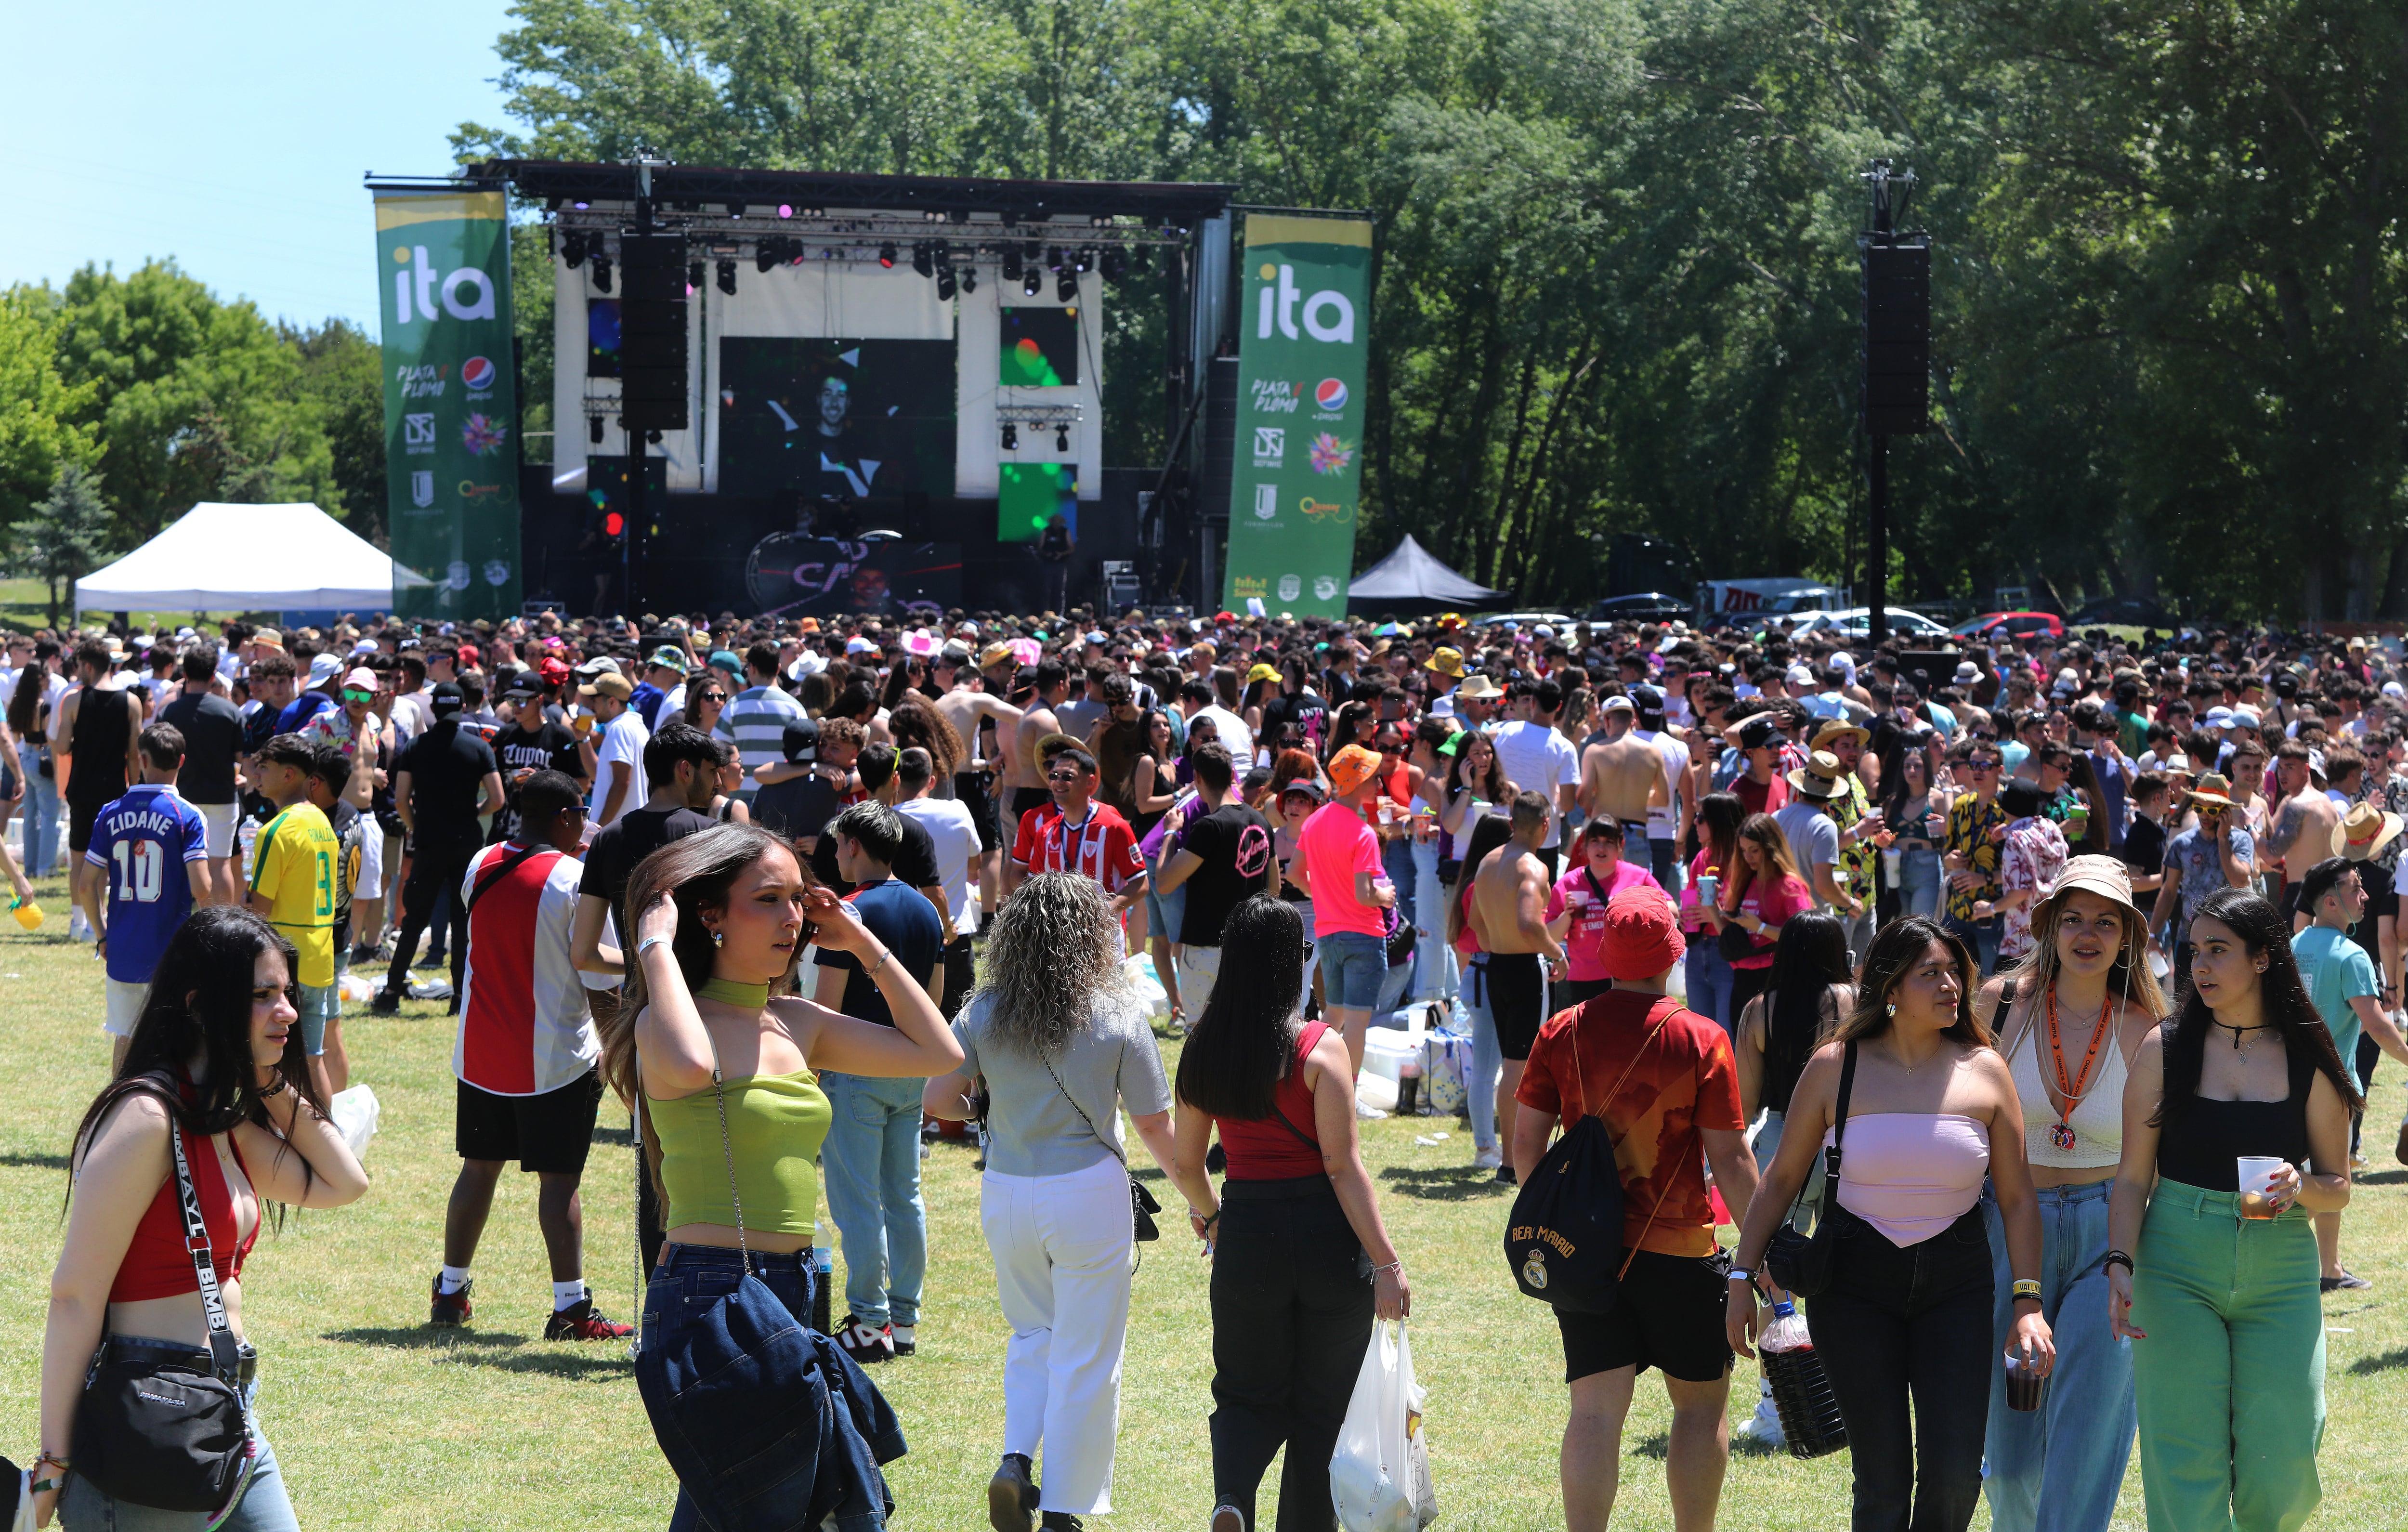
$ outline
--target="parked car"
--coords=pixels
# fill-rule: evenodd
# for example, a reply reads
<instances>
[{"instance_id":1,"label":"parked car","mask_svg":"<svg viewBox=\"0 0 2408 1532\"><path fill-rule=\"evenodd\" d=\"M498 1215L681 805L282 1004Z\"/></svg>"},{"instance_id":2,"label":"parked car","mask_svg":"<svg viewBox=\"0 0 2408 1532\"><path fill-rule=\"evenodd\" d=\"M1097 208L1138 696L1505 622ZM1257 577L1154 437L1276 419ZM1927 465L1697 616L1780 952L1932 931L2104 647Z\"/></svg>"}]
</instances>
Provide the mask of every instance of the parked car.
<instances>
[{"instance_id":1,"label":"parked car","mask_svg":"<svg viewBox=\"0 0 2408 1532\"><path fill-rule=\"evenodd\" d=\"M2033 611L2004 611L1986 613L1949 629L1949 634L1956 637L1993 640L2000 638L2020 638L2028 634L2042 633L2053 638L2062 638L2065 629L2063 621L2052 613Z\"/></svg>"},{"instance_id":2,"label":"parked car","mask_svg":"<svg viewBox=\"0 0 2408 1532\"><path fill-rule=\"evenodd\" d=\"M2173 632L2182 626L2180 620L2157 603L2140 596L2110 596L2086 603L2067 617L2065 625L2073 629L2105 625L2128 625L2157 629L2161 632Z\"/></svg>"},{"instance_id":3,"label":"parked car","mask_svg":"<svg viewBox=\"0 0 2408 1532\"><path fill-rule=\"evenodd\" d=\"M1695 609L1676 596L1658 592L1644 592L1601 598L1593 605L1588 615L1591 621L1684 622L1690 619Z\"/></svg>"},{"instance_id":4,"label":"parked car","mask_svg":"<svg viewBox=\"0 0 2408 1532\"><path fill-rule=\"evenodd\" d=\"M1833 632L1850 637L1870 637L1870 608L1854 608L1800 614L1801 620L1794 619L1793 634ZM1921 613L1904 608L1885 607L1889 632L1908 640L1939 640L1949 637L1949 629Z\"/></svg>"},{"instance_id":5,"label":"parked car","mask_svg":"<svg viewBox=\"0 0 2408 1532\"><path fill-rule=\"evenodd\" d=\"M1469 621L1473 627L1506 625L1519 628L1543 624L1552 626L1558 635L1567 633L1575 621L1569 613L1531 610L1475 613Z\"/></svg>"}]
</instances>

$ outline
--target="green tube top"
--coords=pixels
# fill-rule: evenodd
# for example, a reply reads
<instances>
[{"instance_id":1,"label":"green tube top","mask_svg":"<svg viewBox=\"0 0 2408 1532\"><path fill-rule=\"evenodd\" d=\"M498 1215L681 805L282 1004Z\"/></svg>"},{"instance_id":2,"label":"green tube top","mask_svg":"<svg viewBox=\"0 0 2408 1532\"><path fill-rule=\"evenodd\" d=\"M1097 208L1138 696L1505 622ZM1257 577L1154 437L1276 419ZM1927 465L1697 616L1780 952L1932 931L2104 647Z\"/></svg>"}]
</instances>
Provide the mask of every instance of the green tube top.
<instances>
[{"instance_id":1,"label":"green tube top","mask_svg":"<svg viewBox=\"0 0 2408 1532\"><path fill-rule=\"evenodd\" d=\"M788 1075L747 1077L724 1081L727 1134L744 1212L742 1226L755 1232L812 1235L819 1190L815 1158L831 1124L831 1106L810 1070ZM713 1090L706 1089L667 1101L647 1095L651 1122L663 1152L662 1175L668 1199L666 1228L695 1223L737 1226Z\"/></svg>"}]
</instances>

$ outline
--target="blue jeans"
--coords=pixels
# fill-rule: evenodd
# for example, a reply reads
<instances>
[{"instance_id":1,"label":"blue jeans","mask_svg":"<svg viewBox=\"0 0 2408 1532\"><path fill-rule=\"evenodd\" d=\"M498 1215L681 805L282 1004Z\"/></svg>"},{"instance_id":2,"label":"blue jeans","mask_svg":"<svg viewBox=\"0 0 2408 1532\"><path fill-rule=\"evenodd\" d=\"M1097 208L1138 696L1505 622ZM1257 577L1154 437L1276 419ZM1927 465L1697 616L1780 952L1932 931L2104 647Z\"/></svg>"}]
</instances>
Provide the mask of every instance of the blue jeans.
<instances>
[{"instance_id":1,"label":"blue jeans","mask_svg":"<svg viewBox=\"0 0 2408 1532\"><path fill-rule=\"evenodd\" d=\"M2112 1518L2136 1435L2137 1409L2131 1342L2114 1337L2108 1323L2108 1282L2102 1261L2108 1248L2109 1181L2087 1185L2038 1190L2042 1231L2042 1312L2053 1330L2057 1357L2039 1410L2014 1411L2006 1405L2004 1356L2014 1315L2003 1222L1986 1188L1981 1203L1994 1261L1996 1294L1988 1425L1985 1444L1985 1490L1996 1532L2075 1532L2106 1526Z\"/></svg>"},{"instance_id":2,"label":"blue jeans","mask_svg":"<svg viewBox=\"0 0 2408 1532\"><path fill-rule=\"evenodd\" d=\"M1419 934L1413 1000L1451 1000L1459 991L1459 978L1452 947L1445 940L1445 888L1438 877L1439 851L1436 839L1426 842L1412 842L1415 877L1412 914Z\"/></svg>"},{"instance_id":3,"label":"blue jeans","mask_svg":"<svg viewBox=\"0 0 2408 1532\"><path fill-rule=\"evenodd\" d=\"M1647 842L1651 871L1660 884L1677 904L1684 888L1685 866L1679 854L1679 841L1672 839L1650 838Z\"/></svg>"},{"instance_id":4,"label":"blue jeans","mask_svg":"<svg viewBox=\"0 0 2408 1532\"><path fill-rule=\"evenodd\" d=\"M1907 848L1902 852L1899 877L1900 915L1932 917L1940 908L1942 870L1940 853L1932 850Z\"/></svg>"},{"instance_id":5,"label":"blue jeans","mask_svg":"<svg viewBox=\"0 0 2408 1532\"><path fill-rule=\"evenodd\" d=\"M196 1532L208 1521L206 1513L165 1511L115 1501L82 1478L71 1475L60 1496L58 1525L71 1532ZM257 1386L256 1376L242 1391L243 1403L258 1453L256 1467L240 1503L223 1525L227 1532L298 1532L299 1527L275 1455L253 1413ZM117 1337L116 1346L154 1346L164 1351L186 1353L196 1349L187 1343L145 1338Z\"/></svg>"},{"instance_id":6,"label":"blue jeans","mask_svg":"<svg viewBox=\"0 0 2408 1532\"><path fill-rule=\"evenodd\" d=\"M1689 940L1684 960L1687 1008L1696 1013L1712 1018L1728 1033L1734 1028L1730 1004L1734 981L1734 969L1721 954L1711 931L1684 934Z\"/></svg>"},{"instance_id":7,"label":"blue jeans","mask_svg":"<svg viewBox=\"0 0 2408 1532\"><path fill-rule=\"evenodd\" d=\"M60 823L61 804L55 780L39 773L39 748L22 744L19 745L19 768L24 786L24 797L20 811L24 836L22 869L29 880L49 876L59 857L64 839Z\"/></svg>"},{"instance_id":8,"label":"blue jeans","mask_svg":"<svg viewBox=\"0 0 2408 1532\"><path fill-rule=\"evenodd\" d=\"M1476 1149L1497 1148L1496 1097L1503 1059L1492 1010L1487 1003L1488 988L1484 982L1466 982L1460 995L1471 1021L1471 1047L1469 1071L1465 1083L1467 1107Z\"/></svg>"},{"instance_id":9,"label":"blue jeans","mask_svg":"<svg viewBox=\"0 0 2408 1532\"><path fill-rule=\"evenodd\" d=\"M325 986L297 985L299 1019L306 1052L309 1056L322 1056L325 1052L324 1037L328 1022L340 1019L339 983Z\"/></svg>"},{"instance_id":10,"label":"blue jeans","mask_svg":"<svg viewBox=\"0 0 2408 1532\"><path fill-rule=\"evenodd\" d=\"M871 1327L917 1324L926 1264L925 1216L920 1187L919 1144L924 1081L916 1078L883 1079L830 1072L821 1075L821 1085L830 1103L833 1122L822 1151L823 1186L828 1211L838 1224L846 1269L845 1297L852 1316Z\"/></svg>"},{"instance_id":11,"label":"blue jeans","mask_svg":"<svg viewBox=\"0 0 2408 1532\"><path fill-rule=\"evenodd\" d=\"M1986 921L1968 922L1953 917L1944 917L1942 923L1946 929L1958 937L1976 953L1980 975L1985 978L1994 972L1998 965L2002 931L2000 918L1994 916Z\"/></svg>"},{"instance_id":12,"label":"blue jeans","mask_svg":"<svg viewBox=\"0 0 2408 1532\"><path fill-rule=\"evenodd\" d=\"M1387 970L1384 940L1363 933L1340 931L1322 936L1316 939L1316 954L1323 978L1324 1004L1329 1008L1342 1008L1369 1011L1376 1006Z\"/></svg>"}]
</instances>

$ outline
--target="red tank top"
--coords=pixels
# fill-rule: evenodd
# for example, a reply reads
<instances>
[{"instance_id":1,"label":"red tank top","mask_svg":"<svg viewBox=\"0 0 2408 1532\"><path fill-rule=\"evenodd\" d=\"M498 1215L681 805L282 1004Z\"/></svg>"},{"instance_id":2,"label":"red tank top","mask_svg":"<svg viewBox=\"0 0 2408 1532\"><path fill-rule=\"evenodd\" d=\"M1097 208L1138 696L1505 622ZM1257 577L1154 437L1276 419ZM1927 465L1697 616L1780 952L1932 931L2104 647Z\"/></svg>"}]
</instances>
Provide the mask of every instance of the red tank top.
<instances>
[{"instance_id":1,"label":"red tank top","mask_svg":"<svg viewBox=\"0 0 2408 1532\"><path fill-rule=\"evenodd\" d=\"M1328 1026L1317 1021L1300 1030L1294 1066L1274 1090L1275 1114L1263 1120L1214 1119L1226 1159L1226 1178L1237 1181L1288 1180L1325 1172L1318 1140L1312 1093L1304 1079L1305 1062Z\"/></svg>"},{"instance_id":2,"label":"red tank top","mask_svg":"<svg viewBox=\"0 0 2408 1532\"><path fill-rule=\"evenodd\" d=\"M119 1267L108 1296L111 1304L167 1297L198 1291L194 1263L187 1251L180 1200L171 1160L167 1175L140 1220ZM221 1284L236 1280L258 1234L256 1221L249 1235L237 1240L233 1198L218 1155L208 1138L186 1133L186 1155L208 1235L212 1263ZM232 1149L236 1164L250 1177L238 1148Z\"/></svg>"}]
</instances>

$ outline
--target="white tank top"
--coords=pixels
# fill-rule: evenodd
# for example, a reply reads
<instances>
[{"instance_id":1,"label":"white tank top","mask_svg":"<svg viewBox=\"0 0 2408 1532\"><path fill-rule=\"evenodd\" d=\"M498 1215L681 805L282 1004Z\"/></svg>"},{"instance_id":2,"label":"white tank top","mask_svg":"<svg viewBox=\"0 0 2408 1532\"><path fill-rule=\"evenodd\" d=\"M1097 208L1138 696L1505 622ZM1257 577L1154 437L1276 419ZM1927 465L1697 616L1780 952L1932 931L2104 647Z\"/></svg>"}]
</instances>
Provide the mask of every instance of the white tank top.
<instances>
[{"instance_id":1,"label":"white tank top","mask_svg":"<svg viewBox=\"0 0 2408 1532\"><path fill-rule=\"evenodd\" d=\"M2033 1012L2009 1060L2013 1079L2022 1104L2028 1161L2033 1166L2059 1169L2095 1169L2117 1166L2121 1150L2121 1100L2128 1072L2118 1038L2112 1033L2100 1044L2101 1054L2093 1068L2092 1078L2065 1123L2074 1131L2071 1148L2060 1148L2053 1131L2061 1120L2042 1081L2043 1069L2053 1076L2054 1068L2042 1063L2045 1041L2045 999L2036 995L2028 1009ZM2069 1073L2081 1069L2080 1057L2069 1056L2066 1061Z\"/></svg>"}]
</instances>

